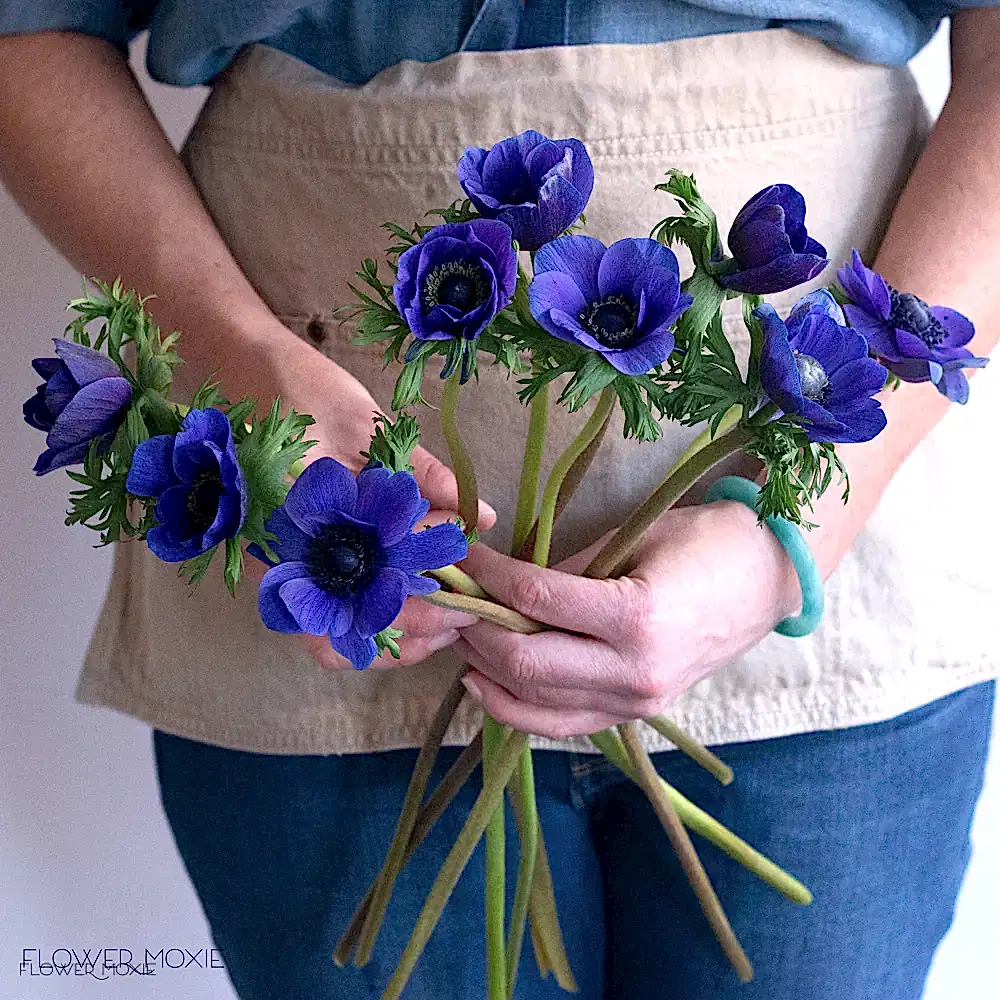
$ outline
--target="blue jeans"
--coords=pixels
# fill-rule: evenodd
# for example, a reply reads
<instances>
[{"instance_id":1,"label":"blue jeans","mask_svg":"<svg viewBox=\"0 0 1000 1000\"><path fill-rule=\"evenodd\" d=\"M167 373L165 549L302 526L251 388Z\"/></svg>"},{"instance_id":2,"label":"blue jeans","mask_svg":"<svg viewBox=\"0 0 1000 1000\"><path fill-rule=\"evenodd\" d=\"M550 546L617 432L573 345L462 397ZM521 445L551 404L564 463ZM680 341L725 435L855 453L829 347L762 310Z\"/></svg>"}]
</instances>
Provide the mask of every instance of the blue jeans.
<instances>
[{"instance_id":1,"label":"blue jeans","mask_svg":"<svg viewBox=\"0 0 1000 1000\"><path fill-rule=\"evenodd\" d=\"M817 898L809 908L796 907L709 845L699 841L701 858L757 971L753 986L739 985L708 929L645 797L600 757L552 751L535 753L538 800L567 948L584 1000L805 1000L917 1000L936 947L948 927L969 854L969 830L987 754L995 685L988 682L882 724L725 746L721 755L736 769L736 783L725 789L676 752L656 755L657 768L683 792L809 885ZM384 857L415 756L412 750L349 756L274 756L227 750L156 732L155 748L162 799L173 833L237 992L243 1000L353 1000L381 995L432 881L475 796L468 786L403 873L371 962L366 968L338 970L329 959L333 946ZM409 1000L473 1000L484 995L483 930L483 853L481 844L459 884L404 995ZM527 944L515 995L523 1000L553 1000L562 995L553 982L540 980ZM448 749L439 761L436 780L457 754Z\"/></svg>"}]
</instances>

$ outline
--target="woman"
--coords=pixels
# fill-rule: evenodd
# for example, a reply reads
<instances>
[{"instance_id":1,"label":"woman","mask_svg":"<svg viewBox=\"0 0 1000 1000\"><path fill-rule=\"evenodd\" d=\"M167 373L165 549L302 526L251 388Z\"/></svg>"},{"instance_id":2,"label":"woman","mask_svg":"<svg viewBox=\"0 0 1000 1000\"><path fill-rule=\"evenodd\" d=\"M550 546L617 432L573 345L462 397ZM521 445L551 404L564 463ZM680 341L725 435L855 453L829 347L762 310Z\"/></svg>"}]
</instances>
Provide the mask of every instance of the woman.
<instances>
[{"instance_id":1,"label":"woman","mask_svg":"<svg viewBox=\"0 0 1000 1000\"><path fill-rule=\"evenodd\" d=\"M570 957L585 998L708 997L915 998L949 919L968 853L968 829L982 777L998 661L990 634L999 543L984 489L982 453L999 398L987 372L961 415L925 384L886 397L889 429L872 443L842 449L853 482L850 505L826 497L808 540L829 584L827 621L808 641L766 637L799 600L793 573L777 543L736 504L680 508L661 519L623 584L574 578L580 553L646 495L689 439L675 428L641 453L610 434L587 487L561 521L563 567L541 571L503 558L525 416L505 383L488 371L468 407L468 439L499 522L468 566L497 597L537 618L578 631L581 606L600 619L586 635L519 637L456 613L406 605L402 660L358 675L327 650L263 631L249 587L235 603L208 584L193 601L173 572L137 546L123 546L77 694L152 722L164 808L240 997L368 997L381 991L450 839L442 834L402 881L374 961L363 970L334 970L330 948L383 855L414 754L459 654L475 666L450 743L472 736L479 702L501 721L539 734L538 789ZM598 177L587 229L605 240L644 233L673 207L651 189L670 165L693 171L724 223L758 187L785 180L806 193L812 230L839 261L857 244L895 286L959 309L977 322L976 354L995 344L1000 206L1000 11L967 9L953 17L953 93L928 143L921 101L901 64L947 10L920 4L542 2L251 4L45 3L1 9L0 106L2 177L50 238L84 272L153 292L159 324L183 330L186 387L220 369L228 396L275 397L316 416L320 450L356 468L374 409L387 406L392 376L330 319L360 258L380 253L382 219L408 221L459 196L453 169L462 151L530 128L586 141ZM818 902L795 912L725 859L708 853L708 870L759 972L755 986L740 989L720 958L646 804L575 737L670 706L681 723L725 750L741 781L719 793L670 752L655 758L674 783L812 885ZM481 994L481 861L465 875L406 995L461 999ZM115 45L148 24L153 73L178 84L212 81L213 93L179 161L170 150ZM430 420L416 471L438 517L454 510L457 496ZM523 970L518 996L556 996L556 987ZM577 422L563 414L551 437L567 439ZM454 835L468 799L443 824Z\"/></svg>"}]
</instances>

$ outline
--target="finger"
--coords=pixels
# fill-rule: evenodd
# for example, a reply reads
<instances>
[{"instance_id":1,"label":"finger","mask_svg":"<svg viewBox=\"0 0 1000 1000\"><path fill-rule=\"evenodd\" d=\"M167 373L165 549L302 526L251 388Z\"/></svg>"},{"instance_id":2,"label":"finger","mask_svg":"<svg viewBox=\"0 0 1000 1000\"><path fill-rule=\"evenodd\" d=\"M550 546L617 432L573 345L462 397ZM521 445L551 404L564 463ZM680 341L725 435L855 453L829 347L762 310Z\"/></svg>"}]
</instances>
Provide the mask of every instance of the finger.
<instances>
[{"instance_id":1,"label":"finger","mask_svg":"<svg viewBox=\"0 0 1000 1000\"><path fill-rule=\"evenodd\" d=\"M580 688L544 686L506 681L499 684L520 700L529 702L545 708L558 709L570 709L616 715L629 719L645 718L665 711L667 699L635 695L626 696L585 687ZM496 681L494 672L487 663L468 642L461 639L455 645L456 654L479 672Z\"/></svg>"},{"instance_id":2,"label":"finger","mask_svg":"<svg viewBox=\"0 0 1000 1000\"><path fill-rule=\"evenodd\" d=\"M488 622L481 622L463 631L463 638L479 655L485 663L483 670L492 678L509 689L525 690L540 687L584 688L627 695L636 693L634 685L637 673L608 645L595 640L557 632L522 635Z\"/></svg>"},{"instance_id":3,"label":"finger","mask_svg":"<svg viewBox=\"0 0 1000 1000\"><path fill-rule=\"evenodd\" d=\"M423 497L430 501L432 507L447 510L458 510L458 491L457 482L453 473L447 466L425 449L418 446L413 452L410 460ZM493 526L496 520L496 510L480 499L479 506L479 529L486 530Z\"/></svg>"},{"instance_id":4,"label":"finger","mask_svg":"<svg viewBox=\"0 0 1000 1000\"><path fill-rule=\"evenodd\" d=\"M597 712L551 709L520 700L478 671L470 671L462 677L462 682L470 693L494 719L521 731L558 740L595 733L631 719Z\"/></svg>"},{"instance_id":5,"label":"finger","mask_svg":"<svg viewBox=\"0 0 1000 1000\"><path fill-rule=\"evenodd\" d=\"M649 602L645 585L629 579L611 581L592 580L551 569L545 569L505 556L482 544L472 546L463 567L485 590L502 603L536 620L557 628L611 640L648 614Z\"/></svg>"},{"instance_id":6,"label":"finger","mask_svg":"<svg viewBox=\"0 0 1000 1000\"><path fill-rule=\"evenodd\" d=\"M397 640L400 651L400 658L395 658L388 652L383 652L372 664L372 669L385 669L418 665L434 653L454 645L460 638L460 633L456 630L449 630L427 638L412 637L408 639L404 637Z\"/></svg>"},{"instance_id":7,"label":"finger","mask_svg":"<svg viewBox=\"0 0 1000 1000\"><path fill-rule=\"evenodd\" d=\"M406 599L400 614L393 623L393 627L403 630L405 637L431 637L440 633L468 627L480 622L476 616L463 612L450 609L439 608L419 599L410 597Z\"/></svg>"},{"instance_id":8,"label":"finger","mask_svg":"<svg viewBox=\"0 0 1000 1000\"><path fill-rule=\"evenodd\" d=\"M456 630L448 630L427 638L419 637L398 640L401 656L397 659L386 651L374 660L370 669L381 669L410 666L420 663L432 654L457 642L461 634ZM333 650L327 637L303 635L298 637L308 653L321 668L332 670L354 670L351 662Z\"/></svg>"}]
</instances>

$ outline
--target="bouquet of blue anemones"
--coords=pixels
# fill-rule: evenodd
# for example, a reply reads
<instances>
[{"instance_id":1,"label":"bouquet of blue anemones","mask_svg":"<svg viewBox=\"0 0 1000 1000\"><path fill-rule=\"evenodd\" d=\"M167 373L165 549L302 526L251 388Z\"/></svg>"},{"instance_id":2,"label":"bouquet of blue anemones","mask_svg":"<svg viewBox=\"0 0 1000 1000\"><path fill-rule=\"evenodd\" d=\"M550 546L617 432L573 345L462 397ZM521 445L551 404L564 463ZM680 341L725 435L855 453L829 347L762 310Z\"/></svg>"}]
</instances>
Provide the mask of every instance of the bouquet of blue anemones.
<instances>
[{"instance_id":1,"label":"bouquet of blue anemones","mask_svg":"<svg viewBox=\"0 0 1000 1000\"><path fill-rule=\"evenodd\" d=\"M385 364L401 364L392 406L397 416L376 415L365 467L358 475L328 457L307 464L309 416L283 411L278 399L262 417L254 400L225 401L209 381L184 405L169 398L178 336L162 337L136 293L98 283L69 305L76 315L52 357L32 362L43 382L24 407L25 420L48 436L35 473L71 466L70 522L99 530L102 542L141 541L195 584L219 555L228 588L240 585L246 552L268 564L257 593L261 619L272 631L327 636L333 648L360 670L398 650L393 622L410 594L528 633L547 628L497 602L457 566L476 539L478 500L474 461L462 443L457 405L484 357L510 371L513 391L532 410L513 528L512 554L546 566L557 518L585 477L616 408L621 407L625 437L654 441L665 419L705 428L688 451L585 569L592 578L620 575L647 527L725 457L743 451L761 461L764 480L756 501L760 522L809 526L805 513L839 473L849 494L835 444L871 440L887 425L877 395L889 381L931 381L948 399L964 403L970 390L964 371L987 363L967 350L973 325L958 313L894 290L854 252L835 286L804 295L784 320L761 298L814 279L828 265L826 251L805 229L805 200L792 186L778 183L752 196L731 225L726 255L715 216L689 175L672 169L659 189L675 197L680 211L657 224L650 238L626 237L608 246L578 231L596 178L584 143L529 131L485 149L468 149L456 168L467 198L428 213L440 224L385 225L397 241L387 250L388 284L373 259L363 262L356 305L346 308L362 345L383 343ZM476 843L486 838L486 990L489 1000L510 998L528 925L539 973L574 991L575 983L560 931L546 847L536 811L528 737L490 719L429 796L430 774L444 734L465 693L460 674L445 696L418 757L387 858L336 947L333 961L363 965L370 959L397 877L461 786L482 766L482 789L430 892L383 999L399 997ZM810 891L658 777L632 723L592 735L592 743L646 791L723 950L742 980L753 973L687 835L693 829L796 903L809 903ZM459 486L460 523L416 528L428 508L409 467L428 364L446 381L440 418ZM576 413L596 399L577 435L540 484L547 414L552 404ZM644 720L727 784L733 778L725 764L664 716ZM517 822L521 855L509 920L505 900L503 814L508 800ZM723 330L722 303L740 297L751 350L742 368ZM671 246L679 241L692 252L694 271L683 281Z\"/></svg>"}]
</instances>

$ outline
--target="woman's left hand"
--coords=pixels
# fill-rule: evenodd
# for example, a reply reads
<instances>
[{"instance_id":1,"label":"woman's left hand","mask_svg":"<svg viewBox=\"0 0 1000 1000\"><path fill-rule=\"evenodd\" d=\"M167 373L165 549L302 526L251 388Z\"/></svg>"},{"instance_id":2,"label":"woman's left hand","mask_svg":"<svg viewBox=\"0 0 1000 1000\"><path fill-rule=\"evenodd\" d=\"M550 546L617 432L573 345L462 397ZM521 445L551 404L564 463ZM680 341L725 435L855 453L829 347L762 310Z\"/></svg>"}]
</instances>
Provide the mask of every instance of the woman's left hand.
<instances>
[{"instance_id":1,"label":"woman's left hand","mask_svg":"<svg viewBox=\"0 0 1000 1000\"><path fill-rule=\"evenodd\" d=\"M601 546L599 542L553 569L543 569L502 555L480 543L474 546L463 566L496 600L558 630L523 636L486 622L464 629L456 650L472 667L464 680L468 689L494 718L520 730L557 739L596 732L612 725L660 713L684 691L761 640L780 619L797 609L800 596L795 571L770 530L757 527L755 514L740 503L722 502L704 506L677 508L666 513L649 532L627 575L615 580L591 580L578 575Z\"/></svg>"}]
</instances>

